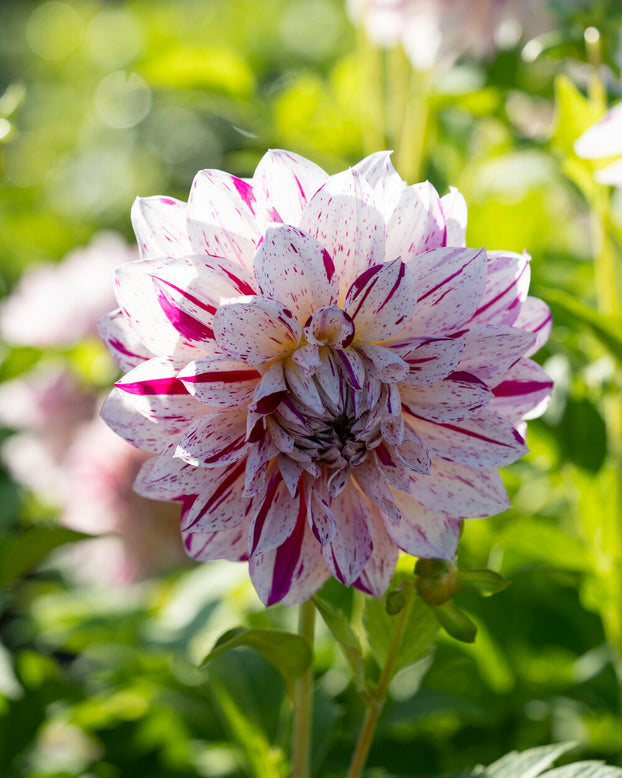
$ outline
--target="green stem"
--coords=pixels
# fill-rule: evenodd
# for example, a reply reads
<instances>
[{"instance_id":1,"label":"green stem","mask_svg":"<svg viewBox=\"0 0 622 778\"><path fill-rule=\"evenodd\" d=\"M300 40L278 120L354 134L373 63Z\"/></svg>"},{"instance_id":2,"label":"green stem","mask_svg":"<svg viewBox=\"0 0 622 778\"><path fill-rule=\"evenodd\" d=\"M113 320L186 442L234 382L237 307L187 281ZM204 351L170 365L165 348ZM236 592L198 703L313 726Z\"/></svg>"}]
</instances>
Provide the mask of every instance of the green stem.
<instances>
[{"instance_id":1,"label":"green stem","mask_svg":"<svg viewBox=\"0 0 622 778\"><path fill-rule=\"evenodd\" d=\"M387 697L389 685L393 675L393 667L398 653L403 632L411 607L414 590L411 589L405 606L396 617L396 622L384 666L375 692L372 698L367 701L367 710L347 775L347 778L359 778L365 766L374 735L378 720Z\"/></svg>"},{"instance_id":2,"label":"green stem","mask_svg":"<svg viewBox=\"0 0 622 778\"><path fill-rule=\"evenodd\" d=\"M296 682L292 751L292 778L310 778L310 768L313 700L313 658L309 667ZM312 600L308 600L300 605L299 616L299 633L307 642L312 649L313 646L315 610Z\"/></svg>"}]
</instances>

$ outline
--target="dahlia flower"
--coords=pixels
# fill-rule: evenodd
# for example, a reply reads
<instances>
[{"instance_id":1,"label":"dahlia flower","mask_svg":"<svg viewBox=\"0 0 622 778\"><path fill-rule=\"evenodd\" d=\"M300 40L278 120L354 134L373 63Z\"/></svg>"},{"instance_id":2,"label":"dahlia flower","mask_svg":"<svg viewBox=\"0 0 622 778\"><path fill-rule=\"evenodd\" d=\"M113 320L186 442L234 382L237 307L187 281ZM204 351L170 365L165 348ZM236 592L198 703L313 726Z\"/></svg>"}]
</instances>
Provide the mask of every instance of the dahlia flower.
<instances>
[{"instance_id":1,"label":"dahlia flower","mask_svg":"<svg viewBox=\"0 0 622 778\"><path fill-rule=\"evenodd\" d=\"M401 42L414 67L419 70L428 70L435 66L448 67L463 53L480 59L492 56L499 47L515 44L523 33L530 37L551 28L551 24L544 0L347 0L347 7L353 22L364 25L368 35L378 46L389 47Z\"/></svg>"},{"instance_id":2,"label":"dahlia flower","mask_svg":"<svg viewBox=\"0 0 622 778\"><path fill-rule=\"evenodd\" d=\"M496 467L516 460L527 450L522 432L524 419L536 413L550 392L551 380L529 357L548 337L551 314L540 300L528 297L529 255L465 248L466 205L456 189L441 198L428 182L408 187L392 167L387 151L377 153L333 177L302 157L274 150L263 157L250 181L211 169L198 172L187 204L169 197L138 198L131 213L142 259L117 268L116 286L119 309L102 318L100 333L127 374L117 382L101 413L110 426L135 446L158 455L145 463L134 487L145 496L182 503L181 529L187 551L196 560L248 560L252 582L264 603L294 604L307 598L330 576L380 597L390 582L400 550L419 557L454 558L462 519L492 515L508 508L508 499Z\"/></svg>"},{"instance_id":3,"label":"dahlia flower","mask_svg":"<svg viewBox=\"0 0 622 778\"><path fill-rule=\"evenodd\" d=\"M583 133L575 143L575 152L580 157L590 159L597 159L622 155L622 103L619 103L608 111L600 120ZM595 178L598 182L622 188L622 159L617 159L595 173Z\"/></svg>"}]
</instances>

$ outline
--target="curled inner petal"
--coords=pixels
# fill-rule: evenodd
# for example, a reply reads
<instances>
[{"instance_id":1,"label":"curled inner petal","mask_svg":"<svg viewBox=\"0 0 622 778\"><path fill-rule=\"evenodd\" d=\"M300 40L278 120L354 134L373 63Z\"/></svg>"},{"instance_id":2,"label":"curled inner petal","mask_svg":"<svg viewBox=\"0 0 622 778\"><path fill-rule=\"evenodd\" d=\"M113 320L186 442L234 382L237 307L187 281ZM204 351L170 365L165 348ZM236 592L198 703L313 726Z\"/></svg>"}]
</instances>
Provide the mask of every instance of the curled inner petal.
<instances>
[{"instance_id":1,"label":"curled inner petal","mask_svg":"<svg viewBox=\"0 0 622 778\"><path fill-rule=\"evenodd\" d=\"M321 308L311 315L305 325L304 334L309 344L318 346L329 345L342 349L346 348L353 340L355 331L354 324L350 316L336 305Z\"/></svg>"}]
</instances>

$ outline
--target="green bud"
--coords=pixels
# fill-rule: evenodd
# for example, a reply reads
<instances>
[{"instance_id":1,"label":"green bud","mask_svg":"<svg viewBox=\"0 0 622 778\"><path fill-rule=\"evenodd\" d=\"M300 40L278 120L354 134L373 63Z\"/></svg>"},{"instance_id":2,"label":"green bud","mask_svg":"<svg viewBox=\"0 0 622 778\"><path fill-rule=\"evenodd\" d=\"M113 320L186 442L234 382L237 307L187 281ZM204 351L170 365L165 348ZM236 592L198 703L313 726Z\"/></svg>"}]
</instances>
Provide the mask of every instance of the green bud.
<instances>
[{"instance_id":1,"label":"green bud","mask_svg":"<svg viewBox=\"0 0 622 778\"><path fill-rule=\"evenodd\" d=\"M440 624L447 633L457 640L467 643L471 643L475 641L477 630L476 626L465 614L461 612L453 602L447 602L439 606L433 608L435 614Z\"/></svg>"},{"instance_id":2,"label":"green bud","mask_svg":"<svg viewBox=\"0 0 622 778\"><path fill-rule=\"evenodd\" d=\"M424 578L436 578L447 574L454 571L456 569L452 562L442 559L437 559L433 558L429 559L421 558L417 560L414 570L415 574Z\"/></svg>"},{"instance_id":3,"label":"green bud","mask_svg":"<svg viewBox=\"0 0 622 778\"><path fill-rule=\"evenodd\" d=\"M472 591L484 596L489 596L502 591L510 585L510 581L497 573L487 569L474 569L472 570L459 570L457 573L457 585L459 590Z\"/></svg>"},{"instance_id":4,"label":"green bud","mask_svg":"<svg viewBox=\"0 0 622 778\"><path fill-rule=\"evenodd\" d=\"M388 614L391 615L396 615L406 606L408 599L408 592L404 589L400 589L389 592L387 595L385 607Z\"/></svg>"}]
</instances>

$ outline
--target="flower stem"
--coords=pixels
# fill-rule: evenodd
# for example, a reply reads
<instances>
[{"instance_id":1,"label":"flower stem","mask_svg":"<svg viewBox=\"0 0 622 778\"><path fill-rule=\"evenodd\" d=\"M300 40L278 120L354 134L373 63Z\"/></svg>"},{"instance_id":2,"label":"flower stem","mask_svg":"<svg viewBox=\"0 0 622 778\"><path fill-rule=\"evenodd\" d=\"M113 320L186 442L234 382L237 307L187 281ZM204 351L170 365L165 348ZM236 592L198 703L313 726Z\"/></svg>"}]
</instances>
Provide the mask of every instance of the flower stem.
<instances>
[{"instance_id":1,"label":"flower stem","mask_svg":"<svg viewBox=\"0 0 622 778\"><path fill-rule=\"evenodd\" d=\"M374 736L377 723L386 699L390 682L393 676L393 669L398 652L404 628L410 612L414 592L411 588L408 594L408 598L406 604L396 617L396 621L387 656L375 693L367 702L367 709L361 730L346 778L359 778L364 768Z\"/></svg>"},{"instance_id":2,"label":"flower stem","mask_svg":"<svg viewBox=\"0 0 622 778\"><path fill-rule=\"evenodd\" d=\"M292 778L310 778L310 768L313 700L313 658L309 667L296 683L292 748ZM312 600L309 600L301 604L299 612L299 633L307 642L312 649L313 645L315 610Z\"/></svg>"}]
</instances>

